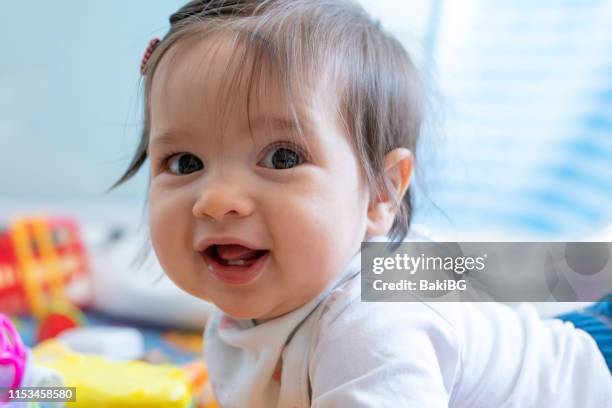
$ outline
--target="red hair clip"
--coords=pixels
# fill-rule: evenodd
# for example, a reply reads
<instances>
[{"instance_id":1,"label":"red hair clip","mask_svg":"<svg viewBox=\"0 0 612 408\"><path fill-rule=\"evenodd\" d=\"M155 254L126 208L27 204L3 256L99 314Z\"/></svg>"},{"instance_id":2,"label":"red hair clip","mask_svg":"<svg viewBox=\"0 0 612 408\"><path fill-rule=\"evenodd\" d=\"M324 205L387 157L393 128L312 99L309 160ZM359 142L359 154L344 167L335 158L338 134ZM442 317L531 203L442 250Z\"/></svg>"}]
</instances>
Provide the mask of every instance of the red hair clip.
<instances>
[{"instance_id":1,"label":"red hair clip","mask_svg":"<svg viewBox=\"0 0 612 408\"><path fill-rule=\"evenodd\" d=\"M156 47L160 42L160 39L156 38L155 38L150 41L148 46L142 58L140 69L141 76L145 74L146 65L149 59Z\"/></svg>"}]
</instances>

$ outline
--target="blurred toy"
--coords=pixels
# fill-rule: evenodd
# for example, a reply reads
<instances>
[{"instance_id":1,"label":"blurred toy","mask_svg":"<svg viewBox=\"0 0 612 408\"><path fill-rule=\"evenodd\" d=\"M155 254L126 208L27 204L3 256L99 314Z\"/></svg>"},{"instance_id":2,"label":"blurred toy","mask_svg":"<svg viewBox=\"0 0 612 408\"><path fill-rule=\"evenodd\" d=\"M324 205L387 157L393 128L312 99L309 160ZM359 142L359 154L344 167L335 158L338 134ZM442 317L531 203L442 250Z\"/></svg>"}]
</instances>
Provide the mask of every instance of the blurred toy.
<instances>
[{"instance_id":1,"label":"blurred toy","mask_svg":"<svg viewBox=\"0 0 612 408\"><path fill-rule=\"evenodd\" d=\"M77 314L76 308L67 312L51 311L40 320L36 334L36 342L39 343L53 338L68 330L73 329L82 324L84 317L82 314Z\"/></svg>"},{"instance_id":2,"label":"blurred toy","mask_svg":"<svg viewBox=\"0 0 612 408\"><path fill-rule=\"evenodd\" d=\"M26 348L23 344L19 335L7 316L0 314L0 388L17 388L21 383L25 369L27 354Z\"/></svg>"},{"instance_id":3,"label":"blurred toy","mask_svg":"<svg viewBox=\"0 0 612 408\"><path fill-rule=\"evenodd\" d=\"M192 400L191 389L185 372L179 367L168 365L155 365L138 361L116 362L97 356L75 353L57 340L50 340L35 347L33 353L36 364L58 371L63 376L68 387L77 387L77 401L66 403L66 407L84 407L103 406L108 408L119 407L148 407L183 408L191 406Z\"/></svg>"},{"instance_id":4,"label":"blurred toy","mask_svg":"<svg viewBox=\"0 0 612 408\"><path fill-rule=\"evenodd\" d=\"M24 345L18 333L7 316L0 313L0 388L8 390L23 387L59 387L64 385L63 379L57 371L39 366L34 363L30 351ZM8 401L8 394L5 392L0 395L0 405Z\"/></svg>"},{"instance_id":5,"label":"blurred toy","mask_svg":"<svg viewBox=\"0 0 612 408\"><path fill-rule=\"evenodd\" d=\"M163 333L163 338L167 343L180 350L192 353L197 354L201 353L203 348L203 333L199 332L170 331Z\"/></svg>"},{"instance_id":6,"label":"blurred toy","mask_svg":"<svg viewBox=\"0 0 612 408\"><path fill-rule=\"evenodd\" d=\"M87 258L77 224L74 220L67 218L55 218L34 217L15 220L9 228L0 232L0 312L11 314L31 313L38 318L43 318L53 304L66 303L84 307L91 299L91 291Z\"/></svg>"},{"instance_id":7,"label":"blurred toy","mask_svg":"<svg viewBox=\"0 0 612 408\"><path fill-rule=\"evenodd\" d=\"M207 368L203 360L199 359L182 367L185 371L193 392L195 406L198 408L218 408L218 405L215 400L210 382L208 380L208 373Z\"/></svg>"},{"instance_id":8,"label":"blurred toy","mask_svg":"<svg viewBox=\"0 0 612 408\"><path fill-rule=\"evenodd\" d=\"M144 339L142 334L138 330L128 327L98 326L93 327L81 327L68 330L59 335L57 340L65 344L73 351L86 354L94 354L111 360L118 361L133 360L141 358L145 353Z\"/></svg>"},{"instance_id":9,"label":"blurred toy","mask_svg":"<svg viewBox=\"0 0 612 408\"><path fill-rule=\"evenodd\" d=\"M91 298L85 250L79 236L76 223L70 219L34 217L36 218L19 219L14 222L8 232L0 236L0 311L14 314L28 312L32 313L39 321L37 340L42 341L55 336L63 331L83 324L84 316L74 304L84 304Z\"/></svg>"}]
</instances>

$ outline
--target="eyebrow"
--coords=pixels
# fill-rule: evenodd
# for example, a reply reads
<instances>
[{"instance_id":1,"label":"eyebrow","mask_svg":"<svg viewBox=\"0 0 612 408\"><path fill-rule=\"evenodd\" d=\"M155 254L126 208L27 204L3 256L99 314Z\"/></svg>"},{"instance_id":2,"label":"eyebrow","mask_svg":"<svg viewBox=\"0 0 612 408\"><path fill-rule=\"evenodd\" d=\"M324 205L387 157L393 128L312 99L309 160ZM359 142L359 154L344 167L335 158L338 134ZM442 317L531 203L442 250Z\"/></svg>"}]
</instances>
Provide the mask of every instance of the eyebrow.
<instances>
[{"instance_id":1,"label":"eyebrow","mask_svg":"<svg viewBox=\"0 0 612 408\"><path fill-rule=\"evenodd\" d=\"M171 145L175 143L179 140L184 137L185 133L180 131L174 131L170 130L172 131L167 131L162 133L158 136L151 138L149 142L149 147L159 144L162 145Z\"/></svg>"},{"instance_id":2,"label":"eyebrow","mask_svg":"<svg viewBox=\"0 0 612 408\"><path fill-rule=\"evenodd\" d=\"M177 129L175 130L171 130L165 131L158 135L149 139L148 144L146 150L148 155L150 155L153 148L158 148L163 150L161 146L173 146L177 144L181 140L185 138L191 138L191 133Z\"/></svg>"},{"instance_id":3,"label":"eyebrow","mask_svg":"<svg viewBox=\"0 0 612 408\"><path fill-rule=\"evenodd\" d=\"M300 131L300 127L303 132L309 127L305 120L301 120L299 125L295 120L280 116L268 116L260 115L250 121L246 126L244 130L245 133L269 126L274 129L283 130ZM191 133L179 130L170 130L161 133L161 134L150 139L149 143L149 147L157 145L171 145L175 144L180 140L186 137L191 137Z\"/></svg>"}]
</instances>

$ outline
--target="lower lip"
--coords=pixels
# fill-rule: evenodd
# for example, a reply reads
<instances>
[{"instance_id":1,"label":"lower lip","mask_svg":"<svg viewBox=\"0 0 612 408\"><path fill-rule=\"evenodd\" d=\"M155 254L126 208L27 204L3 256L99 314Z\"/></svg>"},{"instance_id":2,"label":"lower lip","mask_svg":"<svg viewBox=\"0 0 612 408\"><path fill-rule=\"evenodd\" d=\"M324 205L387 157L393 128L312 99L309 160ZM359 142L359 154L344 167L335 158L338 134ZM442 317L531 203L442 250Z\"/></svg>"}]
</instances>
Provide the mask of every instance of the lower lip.
<instances>
[{"instance_id":1,"label":"lower lip","mask_svg":"<svg viewBox=\"0 0 612 408\"><path fill-rule=\"evenodd\" d=\"M236 285L243 285L253 283L261 274L270 255L268 251L266 254L258 258L255 262L248 266L229 266L223 265L217 262L205 253L201 255L207 265L208 272L217 280L225 284Z\"/></svg>"}]
</instances>

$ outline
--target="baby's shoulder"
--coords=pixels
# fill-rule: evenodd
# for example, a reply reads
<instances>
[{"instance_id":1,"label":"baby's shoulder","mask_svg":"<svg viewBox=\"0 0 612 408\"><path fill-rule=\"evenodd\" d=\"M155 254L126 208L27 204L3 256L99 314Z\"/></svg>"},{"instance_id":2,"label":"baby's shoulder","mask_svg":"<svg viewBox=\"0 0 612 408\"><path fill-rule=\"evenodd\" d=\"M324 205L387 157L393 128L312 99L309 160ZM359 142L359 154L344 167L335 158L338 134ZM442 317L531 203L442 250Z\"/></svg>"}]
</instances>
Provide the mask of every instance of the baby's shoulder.
<instances>
[{"instance_id":1,"label":"baby's shoulder","mask_svg":"<svg viewBox=\"0 0 612 408\"><path fill-rule=\"evenodd\" d=\"M449 305L439 304L433 304L416 300L412 302L366 302L361 300L360 278L356 277L347 282L330 293L320 306L316 318L318 322L318 337L340 336L344 333L351 332L353 338L360 337L366 340L369 336L379 339L382 334L391 342L396 337L404 337L408 332L415 338L418 332L423 332L430 336L438 338L445 338L450 345L457 346L457 321L454 317L455 311Z\"/></svg>"},{"instance_id":2,"label":"baby's shoulder","mask_svg":"<svg viewBox=\"0 0 612 408\"><path fill-rule=\"evenodd\" d=\"M502 304L490 302L461 302L427 301L415 296L412 300L397 302L379 302L361 301L361 281L358 275L337 288L328 295L319 308L319 324L327 329L345 325L353 325L359 323L366 325L375 321L389 321L400 327L437 327L455 334L460 337L469 336L470 329L479 327L480 331L486 327L496 328L500 322L516 321L519 317L540 320L535 309L526 305L522 305L520 313L508 306Z\"/></svg>"},{"instance_id":3,"label":"baby's shoulder","mask_svg":"<svg viewBox=\"0 0 612 408\"><path fill-rule=\"evenodd\" d=\"M333 291L318 308L314 342L319 344L334 338L339 346L348 340L342 340L342 336L349 336L354 341L365 343L379 341L382 337L390 345L397 342L399 347L406 348L406 344L427 346L442 352L448 356L453 355L464 362L471 354L476 345L493 354L499 342L499 333L503 332L521 337L526 322L541 322L536 312L527 307L519 313L506 305L494 303L477 303L432 301L426 302L416 298L412 301L400 302L366 302L361 300L361 283L358 276ZM408 336L411 340L406 343Z\"/></svg>"},{"instance_id":4,"label":"baby's shoulder","mask_svg":"<svg viewBox=\"0 0 612 408\"><path fill-rule=\"evenodd\" d=\"M360 281L359 277L333 291L320 307L318 315L312 316L317 320L311 344L309 361L310 377L313 381L313 389L323 393L342 379L349 383L358 377L362 383L368 379L376 384L388 384L389 379L384 373L401 372L403 376L395 376L393 381L406 389L414 389L416 383L434 384L440 395L450 395L461 375L461 345L454 327L444 314L427 304L420 302L393 303L387 302L361 302Z\"/></svg>"}]
</instances>

